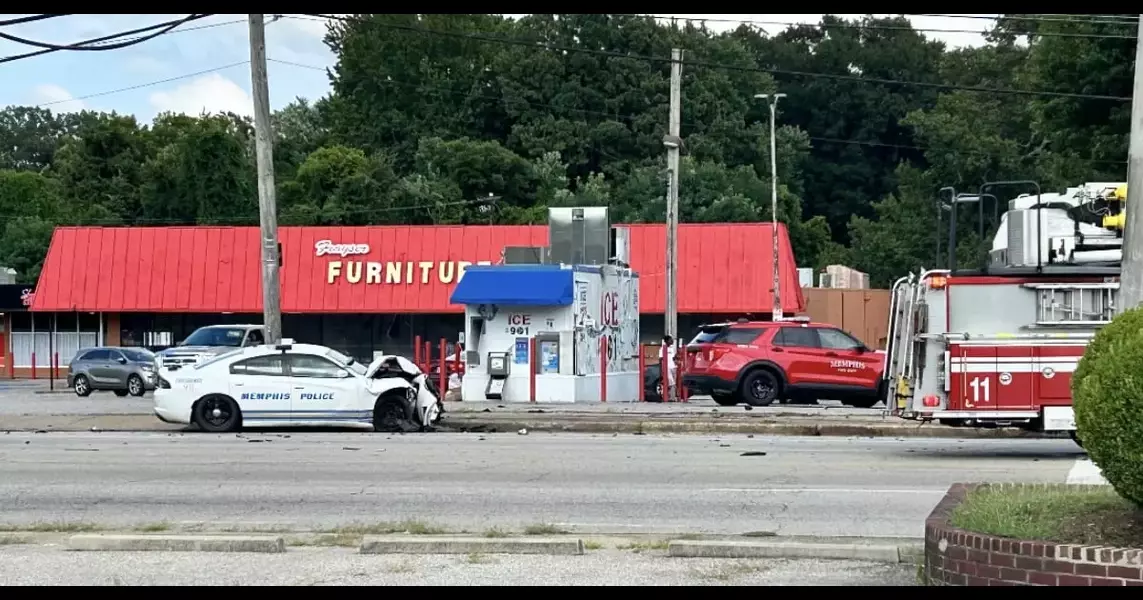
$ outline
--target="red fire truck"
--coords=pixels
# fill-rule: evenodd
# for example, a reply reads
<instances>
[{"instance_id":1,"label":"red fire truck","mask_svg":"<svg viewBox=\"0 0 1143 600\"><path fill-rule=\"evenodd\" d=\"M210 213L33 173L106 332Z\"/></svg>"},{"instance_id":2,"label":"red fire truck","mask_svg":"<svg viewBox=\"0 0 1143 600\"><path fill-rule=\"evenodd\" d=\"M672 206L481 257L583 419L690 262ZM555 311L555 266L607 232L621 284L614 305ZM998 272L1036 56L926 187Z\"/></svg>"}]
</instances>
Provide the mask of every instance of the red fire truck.
<instances>
[{"instance_id":1,"label":"red fire truck","mask_svg":"<svg viewBox=\"0 0 1143 600\"><path fill-rule=\"evenodd\" d=\"M1071 394L1071 376L1094 333L1112 319L1119 286L1122 251L1123 204L1127 196L1125 183L1090 183L1058 193L1041 193L1035 182L996 182L983 185L978 194L961 194L944 187L937 214L950 212L948 249L955 249L959 205L976 203L980 236L984 240L985 206L991 201L993 222L998 223L986 269L971 271L957 269L955 252L949 252L948 269L925 270L899 279L893 286L888 345L884 372L887 410L901 418L966 427L1018 427L1035 431L1067 432L1077 441ZM1017 195L1000 216L996 196L987 190L1010 185L1026 185L1035 192Z\"/></svg>"}]
</instances>

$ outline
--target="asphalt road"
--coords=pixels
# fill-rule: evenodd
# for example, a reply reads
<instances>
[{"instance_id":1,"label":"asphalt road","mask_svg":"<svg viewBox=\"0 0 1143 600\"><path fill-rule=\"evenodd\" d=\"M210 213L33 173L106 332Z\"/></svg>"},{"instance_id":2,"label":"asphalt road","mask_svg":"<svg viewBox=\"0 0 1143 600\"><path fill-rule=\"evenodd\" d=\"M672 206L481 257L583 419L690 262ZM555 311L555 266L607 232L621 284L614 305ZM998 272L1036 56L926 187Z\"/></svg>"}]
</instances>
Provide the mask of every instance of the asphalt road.
<instances>
[{"instance_id":1,"label":"asphalt road","mask_svg":"<svg viewBox=\"0 0 1143 600\"><path fill-rule=\"evenodd\" d=\"M192 553L78 553L36 546L0 546L0 586L176 585L183 586L319 585L452 586L490 585L495 586L645 586L716 585L917 586L915 566L815 560L739 560L677 559L613 550L594 551L575 557L475 555L449 556L362 556L346 549L293 550L286 554L204 555Z\"/></svg>"},{"instance_id":2,"label":"asphalt road","mask_svg":"<svg viewBox=\"0 0 1143 600\"><path fill-rule=\"evenodd\" d=\"M558 434L446 434L391 436L370 433L212 434L144 433L11 433L0 436L0 520L10 524L85 522L108 526L134 526L149 523L202 522L217 525L284 525L320 528L412 520L451 530L517 529L540 523L586 533L771 533L795 536L923 536L923 520L951 483L970 481L1064 482L1083 454L1070 440L973 440L675 436L671 437Z\"/></svg>"}]
</instances>

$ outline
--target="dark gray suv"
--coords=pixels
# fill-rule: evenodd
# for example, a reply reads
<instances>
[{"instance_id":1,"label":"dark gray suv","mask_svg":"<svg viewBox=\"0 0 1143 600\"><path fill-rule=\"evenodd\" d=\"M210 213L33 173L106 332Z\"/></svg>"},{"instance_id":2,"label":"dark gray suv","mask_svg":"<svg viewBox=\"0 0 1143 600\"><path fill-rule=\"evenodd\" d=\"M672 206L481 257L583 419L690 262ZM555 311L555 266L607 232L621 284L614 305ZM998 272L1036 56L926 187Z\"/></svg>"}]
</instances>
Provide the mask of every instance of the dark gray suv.
<instances>
[{"instance_id":1,"label":"dark gray suv","mask_svg":"<svg viewBox=\"0 0 1143 600\"><path fill-rule=\"evenodd\" d=\"M70 363L67 378L68 386L74 388L76 396L85 397L96 391L113 391L117 396L124 397L128 395L143 396L146 391L155 389L154 354L143 348L105 347L97 347L80 350Z\"/></svg>"}]
</instances>

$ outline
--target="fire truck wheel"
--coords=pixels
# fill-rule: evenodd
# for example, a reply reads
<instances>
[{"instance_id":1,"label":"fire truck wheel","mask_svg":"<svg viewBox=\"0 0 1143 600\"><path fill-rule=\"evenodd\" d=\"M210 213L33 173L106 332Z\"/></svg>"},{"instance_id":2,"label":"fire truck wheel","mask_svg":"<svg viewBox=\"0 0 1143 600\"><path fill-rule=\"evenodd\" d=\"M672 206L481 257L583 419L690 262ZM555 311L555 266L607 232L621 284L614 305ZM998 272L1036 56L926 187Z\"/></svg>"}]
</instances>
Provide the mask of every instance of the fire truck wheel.
<instances>
[{"instance_id":1,"label":"fire truck wheel","mask_svg":"<svg viewBox=\"0 0 1143 600\"><path fill-rule=\"evenodd\" d=\"M1074 430L1069 431L1069 435L1074 442L1082 449L1083 445L1082 441L1078 435L1078 431Z\"/></svg>"},{"instance_id":2,"label":"fire truck wheel","mask_svg":"<svg viewBox=\"0 0 1143 600\"><path fill-rule=\"evenodd\" d=\"M756 369L748 374L742 382L741 392L742 400L752 406L762 407L771 405L779 395L781 385L778 378L768 370Z\"/></svg>"}]
</instances>

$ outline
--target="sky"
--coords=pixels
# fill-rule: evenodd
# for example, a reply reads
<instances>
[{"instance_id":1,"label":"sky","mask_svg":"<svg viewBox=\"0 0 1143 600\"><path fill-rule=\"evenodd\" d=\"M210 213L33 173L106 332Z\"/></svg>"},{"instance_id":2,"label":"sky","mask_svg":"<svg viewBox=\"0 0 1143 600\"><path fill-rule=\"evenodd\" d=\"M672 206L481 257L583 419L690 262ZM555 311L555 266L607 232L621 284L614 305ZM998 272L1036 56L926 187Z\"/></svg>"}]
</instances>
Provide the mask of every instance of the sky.
<instances>
[{"instance_id":1,"label":"sky","mask_svg":"<svg viewBox=\"0 0 1143 600\"><path fill-rule=\"evenodd\" d=\"M203 112L229 111L252 116L247 15L216 15L184 25L168 34L132 47L100 52L64 51L0 64L0 106L35 105L61 112L96 110L135 115L141 122L148 123L158 114L167 111L197 115ZM330 85L324 68L334 65L335 57L323 43L326 22L301 15L283 15L265 26L271 109L278 110L299 97L315 100L329 93ZM70 15L44 21L3 27L0 31L44 43L67 44L169 21L180 15L140 14ZM925 33L953 47L983 45L981 33L991 25L990 15L947 15L943 16L909 16L915 28L943 31ZM714 31L732 29L747 20L773 34L783 30L786 24L819 22L821 14L682 14L657 16L709 20L706 25ZM29 52L37 49L0 38L0 57ZM0 21L27 15L0 14ZM847 18L858 18L862 15L838 15Z\"/></svg>"}]
</instances>

